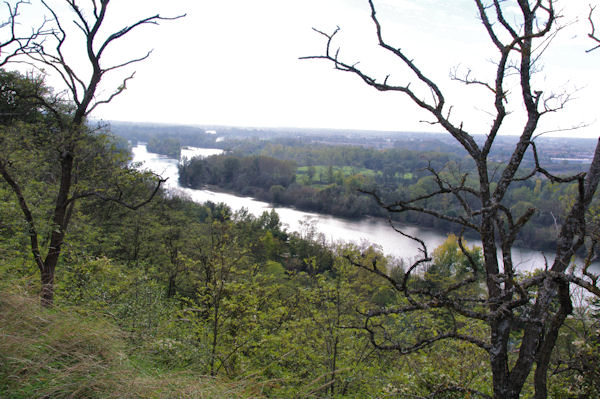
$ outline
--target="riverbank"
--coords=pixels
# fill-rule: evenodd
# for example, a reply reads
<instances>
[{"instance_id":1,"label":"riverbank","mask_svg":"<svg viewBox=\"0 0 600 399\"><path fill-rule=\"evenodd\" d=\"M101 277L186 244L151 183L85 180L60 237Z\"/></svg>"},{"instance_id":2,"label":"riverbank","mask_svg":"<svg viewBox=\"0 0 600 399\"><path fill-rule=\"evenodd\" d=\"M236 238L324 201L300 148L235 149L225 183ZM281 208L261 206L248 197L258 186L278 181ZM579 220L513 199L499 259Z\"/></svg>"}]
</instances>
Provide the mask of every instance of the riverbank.
<instances>
[{"instance_id":1,"label":"riverbank","mask_svg":"<svg viewBox=\"0 0 600 399\"><path fill-rule=\"evenodd\" d=\"M461 234L461 225L452 221L466 216L475 225L479 223L477 216L467 216L465 207L472 209L475 215L479 206L474 195L470 195L467 190L458 196L445 189L440 190L433 176L422 173L418 176L412 173L406 179L397 173L394 181L381 171L382 165L368 164L372 169L355 169L338 162L352 163L350 159L337 160L324 176L323 167L301 168L285 154L278 152L272 156L223 154L218 156L187 159L178 165L179 183L184 186L199 189L208 184L240 195L247 196L276 205L290 207L304 211L324 214L358 221L367 216L390 218L399 223L431 228L447 233ZM556 235L554 225L564 212L559 202L569 197L565 187L560 190L550 187L548 183L539 179L528 183L516 182L502 204L515 219L532 209L536 209L525 225L520 227L516 244L538 250L551 251L555 249ZM421 198L417 201L410 201L407 209L423 209L423 211L388 212L380 203L394 204L399 198L405 201L410 198ZM478 183L472 177L468 178L471 169L465 165L466 170L463 184L476 190ZM410 166L403 162L402 170L414 171L415 165ZM442 159L437 159L437 170L443 170ZM364 192L377 192L377 198ZM286 149L294 155L295 148Z\"/></svg>"},{"instance_id":2,"label":"riverbank","mask_svg":"<svg viewBox=\"0 0 600 399\"><path fill-rule=\"evenodd\" d=\"M374 243L387 255L405 259L412 259L421 254L419 245L414 241L395 232L385 218L369 218L358 220L346 219L318 213L305 211L257 200L250 197L241 197L222 190L214 191L203 189L193 189L181 186L178 181L178 167L179 161L148 152L145 146L141 145L132 148L133 162L144 162L144 167L169 178L165 187L198 202L225 203L234 211L245 207L250 213L258 216L264 212L273 209L279 214L281 222L291 231L301 232L310 226L323 235L330 242ZM513 263L524 271L545 267L546 259L553 259L553 250L545 252L523 248L513 247ZM422 239L426 244L430 252L447 240L447 233L417 225L403 224L397 225L408 235ZM212 155L215 149L194 149L196 155ZM482 245L477 239L467 239L467 245ZM594 268L600 272L600 264Z\"/></svg>"}]
</instances>

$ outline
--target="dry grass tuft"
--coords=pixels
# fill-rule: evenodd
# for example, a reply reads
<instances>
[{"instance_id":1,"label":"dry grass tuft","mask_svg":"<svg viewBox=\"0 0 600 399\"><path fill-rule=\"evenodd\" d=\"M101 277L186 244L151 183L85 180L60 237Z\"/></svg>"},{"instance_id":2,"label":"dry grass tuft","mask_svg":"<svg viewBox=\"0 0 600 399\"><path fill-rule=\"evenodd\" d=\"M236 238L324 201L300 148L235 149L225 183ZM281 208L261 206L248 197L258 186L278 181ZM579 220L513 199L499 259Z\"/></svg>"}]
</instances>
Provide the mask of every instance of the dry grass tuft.
<instances>
[{"instance_id":1,"label":"dry grass tuft","mask_svg":"<svg viewBox=\"0 0 600 399\"><path fill-rule=\"evenodd\" d=\"M46 398L242 398L259 398L259 385L250 381L226 382L188 372L179 372L155 369L151 366L136 365L126 354L128 349L119 329L101 318L95 317L83 317L66 310L41 308L37 299L19 294L0 292L0 397L13 399Z\"/></svg>"}]
</instances>

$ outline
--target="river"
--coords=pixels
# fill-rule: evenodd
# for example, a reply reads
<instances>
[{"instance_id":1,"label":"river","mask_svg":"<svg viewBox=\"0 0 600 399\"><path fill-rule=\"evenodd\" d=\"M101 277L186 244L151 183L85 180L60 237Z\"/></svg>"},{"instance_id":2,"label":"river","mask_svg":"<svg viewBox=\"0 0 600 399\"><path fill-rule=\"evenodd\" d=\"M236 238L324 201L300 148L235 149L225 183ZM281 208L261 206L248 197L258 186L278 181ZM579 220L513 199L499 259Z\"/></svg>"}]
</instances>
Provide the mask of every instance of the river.
<instances>
[{"instance_id":1,"label":"river","mask_svg":"<svg viewBox=\"0 0 600 399\"><path fill-rule=\"evenodd\" d=\"M170 191L187 197L198 203L209 201L226 204L234 210L238 210L243 207L256 216L274 208L279 215L281 222L291 231L301 231L307 223L311 224L331 242L376 243L386 255L407 259L411 259L419 255L419 247L414 241L395 232L386 221L375 218L367 218L358 221L339 218L327 215L305 212L286 207L280 207L248 197L243 197L221 192L199 189L191 189L180 186L178 182L178 160L154 153L148 152L144 143L132 148L133 162L143 162L141 168L148 169L168 179L165 187ZM521 271L544 267L544 255L540 252L517 248L513 248L513 262ZM422 239L427 245L430 252L446 240L447 235L434 230L408 225L399 225L405 233ZM222 153L220 149L184 148L180 157L207 156ZM548 262L552 262L553 254L547 253ZM600 271L600 265L594 265L594 271ZM480 242L474 241L468 245L480 245Z\"/></svg>"}]
</instances>

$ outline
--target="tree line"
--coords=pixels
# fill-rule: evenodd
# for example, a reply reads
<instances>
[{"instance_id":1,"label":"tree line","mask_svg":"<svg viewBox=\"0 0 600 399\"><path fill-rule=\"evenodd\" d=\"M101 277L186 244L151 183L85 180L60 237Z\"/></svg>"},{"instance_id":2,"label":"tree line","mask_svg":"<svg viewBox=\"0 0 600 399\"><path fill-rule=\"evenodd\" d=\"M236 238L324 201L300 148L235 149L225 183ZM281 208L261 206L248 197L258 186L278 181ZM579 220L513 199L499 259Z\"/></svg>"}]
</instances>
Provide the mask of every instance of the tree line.
<instances>
[{"instance_id":1,"label":"tree line","mask_svg":"<svg viewBox=\"0 0 600 399\"><path fill-rule=\"evenodd\" d=\"M367 311L409 304L389 284L366 269L389 270L397 280L410 265L409 261L386 258L375 246L331 245L307 221L299 232L286 231L274 210L255 217L243 210L235 212L223 204L199 204L161 191L153 201L136 211L97 199L78 209L56 278L55 306L73 306L83 312L105 315L125 333L131 350L158 369L180 369L237 380L251 374L266 397L288 397L312 392L323 396L362 397L391 394L424 396L454 385L489 393L489 370L485 365L486 355L459 343L441 344L401 360L396 353L373 349L362 325ZM588 316L568 322L571 329L564 331L556 366L566 361L586 372L558 372L548 380L555 392L596 392L594 361L597 351L581 352L576 348L594 348L590 326L597 320ZM422 265L418 277L409 283L416 289L447 288L473 269L456 236L450 236L444 245L433 252L432 261ZM20 216L12 206L3 206L1 231L4 260L0 273L4 281L12 281L36 272L29 260L27 233L20 227ZM456 322L484 334L484 325L412 315L385 322L386 328L406 343L417 342L422 335ZM469 247L469 255L483 268L481 248ZM2 185L3 204L11 204L11 192ZM141 187L130 195L143 199L146 192ZM572 340L582 341L574 347Z\"/></svg>"},{"instance_id":2,"label":"tree line","mask_svg":"<svg viewBox=\"0 0 600 399\"><path fill-rule=\"evenodd\" d=\"M374 198L361 192L376 188L381 196L395 201L426 194L436 188L436 177L431 171L442 171L438 175L458 183L459 173L474 174L474 166L461 157L443 153L425 153L403 150L380 150L358 147L336 146L286 146L272 143L263 147L259 155L246 156L229 154L186 160L179 165L179 183L186 187L199 188L209 185L276 204L296 207L301 210L318 212L340 217L357 218L368 216L387 217L388 213L378 205ZM517 246L533 249L553 250L556 231L555 225L565 217L566 205L576 196L576 185L557 184L544 177L516 182L506 197L507 206L514 212L523 212L533 206L537 209L530 222L519 234L515 242ZM459 233L453 223L421 213L407 213L400 215L390 215L396 221L435 228L446 233ZM425 206L434 206L442 202L445 214L452 217L461 213L462 205L455 196L449 193L437 198L426 198L419 202ZM475 189L479 185L476 180L470 178L465 182ZM476 198L466 198L467 202L475 207ZM500 172L503 166L495 165Z\"/></svg>"},{"instance_id":3,"label":"tree line","mask_svg":"<svg viewBox=\"0 0 600 399\"><path fill-rule=\"evenodd\" d=\"M93 317L109 320L123 332L129 352L152 369L189 370L214 377L256 380L264 397L304 396L353 397L391 396L456 398L465 396L491 398L598 396L598 309L593 297L577 302L576 287L600 298L593 262L599 241L596 190L600 180L600 144L596 147L591 165L585 172L564 176L546 169L537 147L538 124L548 113L559 111L570 99L541 89L542 81L533 80L537 61L560 27L554 0L474 2L483 28L496 52L495 73L487 80L457 73L452 77L470 87L484 87L491 100L489 132L479 142L461 121L456 121L442 89L398 46L385 41L375 1L367 0L377 42L405 68L417 85L369 75L358 62L343 60L335 49L340 30L317 32L325 42L323 54L306 58L325 61L378 90L399 92L428 113L462 148L467 161L448 159L441 165L430 163L412 185L377 188L375 165L302 165L302 174L291 160L280 160L264 155L218 158L213 178L244 176L256 187L311 187L322 193L321 174L360 190L390 214L411 215L454 225L460 231L435 250L395 225L395 231L415 241L422 249L416 259L387 259L375 245L330 245L307 222L299 233L285 232L273 211L257 217L216 204L197 204L162 190L162 177L130 167L127 154L105 129L87 120L92 110L122 94L133 75L125 74L114 89L102 90L106 75L149 58L150 52L112 64L105 64L105 50L142 26L179 18L156 15L140 19L109 34L104 28L111 1L81 3L67 1L60 13L47 2L39 2L48 17L20 37L19 10L29 2L7 3L8 19L0 24L8 39L0 43L0 68L14 62L33 64L42 76L1 70L0 121L0 236L2 291L31 291L31 277L35 277L43 314L53 315L64 306ZM81 363L63 360L70 347L33 361L5 355L4 339L0 353L0 388L11 396L54 396L60 383L64 398L81 395L94 375L66 383L53 379L59 368L75 371ZM533 273L521 273L512 256L514 246L541 213L540 199L550 201L555 255ZM494 161L490 154L504 125L516 113L523 128L504 165ZM53 324L53 330L41 329L21 341L62 333L66 327ZM46 84L47 70L55 71L65 86L55 90ZM68 57L74 47L86 56L87 69ZM27 356L45 345L22 345L18 356ZM481 239L482 248L467 246L467 231ZM211 163L197 167L201 176L212 177ZM590 9L591 39L598 42ZM116 393L89 391L91 396L106 397ZM413 171L389 176L413 179ZM586 255L581 262L572 260L579 253ZM70 46L79 33L79 46Z\"/></svg>"}]
</instances>

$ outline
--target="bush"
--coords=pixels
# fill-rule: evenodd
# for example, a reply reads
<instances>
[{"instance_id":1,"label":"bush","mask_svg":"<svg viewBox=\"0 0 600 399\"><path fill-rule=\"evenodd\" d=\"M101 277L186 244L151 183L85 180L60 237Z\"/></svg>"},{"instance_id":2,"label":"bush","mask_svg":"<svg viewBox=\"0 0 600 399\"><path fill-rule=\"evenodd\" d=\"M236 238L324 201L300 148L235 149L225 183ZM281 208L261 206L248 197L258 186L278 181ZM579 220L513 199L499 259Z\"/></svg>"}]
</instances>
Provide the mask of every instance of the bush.
<instances>
[{"instance_id":1,"label":"bush","mask_svg":"<svg viewBox=\"0 0 600 399\"><path fill-rule=\"evenodd\" d=\"M262 384L245 380L229 382L206 377L193 373L159 368L144 357L145 353L138 353L132 358L127 353L133 350L123 338L124 333L112 324L97 316L80 316L66 309L57 308L49 310L39 307L39 299L12 293L0 292L0 397L9 399L52 398L233 398L261 397Z\"/></svg>"}]
</instances>

